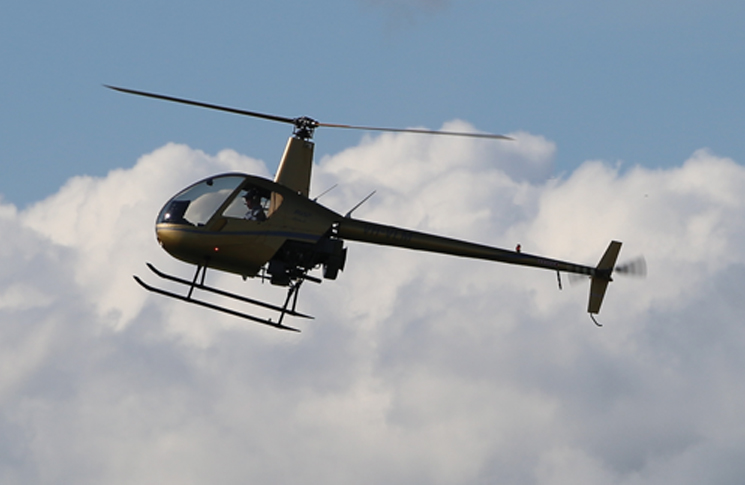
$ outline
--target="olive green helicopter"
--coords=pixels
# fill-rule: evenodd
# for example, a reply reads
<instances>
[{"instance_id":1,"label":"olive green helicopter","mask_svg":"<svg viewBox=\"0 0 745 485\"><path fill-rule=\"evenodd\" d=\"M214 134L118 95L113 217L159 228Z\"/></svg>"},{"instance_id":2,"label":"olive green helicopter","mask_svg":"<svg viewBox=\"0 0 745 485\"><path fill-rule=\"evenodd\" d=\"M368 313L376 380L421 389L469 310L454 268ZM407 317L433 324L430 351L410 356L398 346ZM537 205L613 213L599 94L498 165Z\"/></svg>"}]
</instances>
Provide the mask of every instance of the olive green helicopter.
<instances>
[{"instance_id":1,"label":"olive green helicopter","mask_svg":"<svg viewBox=\"0 0 745 485\"><path fill-rule=\"evenodd\" d=\"M158 215L155 226L158 243L174 258L197 266L191 281L162 272L147 262L148 268L158 277L183 286L186 294L176 293L147 284L137 276L133 278L146 290L283 330L300 331L283 323L285 317L314 318L297 310L298 293L303 282L321 283L323 279L335 280L345 266L347 255L346 241L354 241L546 269L556 271L560 290L561 272L591 278L590 292L587 310L596 325L601 326L593 316L599 312L612 273L643 275L646 271L644 260L638 259L624 265L615 266L622 243L612 241L596 266L588 266L525 253L519 249L508 250L352 218L352 214L370 195L344 215L325 207L309 197L314 145L312 138L316 128L323 127L512 140L504 135L411 129L395 129L325 123L306 117L290 118L243 110L141 91L105 85L109 88L120 92L291 124L294 130L287 143L274 180L242 173L228 173L211 176L184 189L168 200ZM283 305L276 305L205 285L207 268L236 274L245 278L258 278L288 289ZM276 320L242 312L195 297L195 289L247 304L257 306L279 314ZM317 267L322 270L319 276L308 274Z\"/></svg>"}]
</instances>

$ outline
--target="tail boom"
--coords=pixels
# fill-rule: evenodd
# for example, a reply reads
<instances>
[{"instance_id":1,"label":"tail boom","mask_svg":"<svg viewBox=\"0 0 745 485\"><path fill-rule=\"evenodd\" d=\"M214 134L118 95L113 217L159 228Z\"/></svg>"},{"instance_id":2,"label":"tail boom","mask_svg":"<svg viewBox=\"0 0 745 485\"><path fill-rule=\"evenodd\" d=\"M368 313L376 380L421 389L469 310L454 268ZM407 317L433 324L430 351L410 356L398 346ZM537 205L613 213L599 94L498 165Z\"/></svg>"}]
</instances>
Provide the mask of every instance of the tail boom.
<instances>
[{"instance_id":1,"label":"tail boom","mask_svg":"<svg viewBox=\"0 0 745 485\"><path fill-rule=\"evenodd\" d=\"M444 254L469 258L479 259L577 274L592 276L596 270L592 267L530 254L449 238L350 218L344 218L336 223L334 230L334 235L342 239Z\"/></svg>"},{"instance_id":2,"label":"tail boom","mask_svg":"<svg viewBox=\"0 0 745 485\"><path fill-rule=\"evenodd\" d=\"M469 258L479 259L589 276L591 280L591 286L588 307L588 311L591 315L599 313L618 256L622 243L618 241L612 241L606 250L597 266L593 267L474 243L360 220L347 217L336 222L333 229L333 235L342 239L444 254Z\"/></svg>"}]
</instances>

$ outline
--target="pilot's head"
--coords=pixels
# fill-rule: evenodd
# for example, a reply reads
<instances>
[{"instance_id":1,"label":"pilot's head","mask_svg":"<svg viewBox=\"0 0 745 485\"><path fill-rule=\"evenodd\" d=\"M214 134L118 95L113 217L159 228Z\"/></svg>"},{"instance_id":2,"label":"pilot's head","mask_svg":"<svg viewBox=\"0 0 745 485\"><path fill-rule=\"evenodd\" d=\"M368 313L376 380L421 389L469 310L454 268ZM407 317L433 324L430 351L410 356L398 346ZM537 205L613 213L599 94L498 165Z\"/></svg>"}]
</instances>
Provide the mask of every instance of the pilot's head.
<instances>
[{"instance_id":1,"label":"pilot's head","mask_svg":"<svg viewBox=\"0 0 745 485\"><path fill-rule=\"evenodd\" d=\"M259 204L260 197L258 193L255 189L252 188L247 190L246 194L243 197L245 202L248 207L253 207Z\"/></svg>"}]
</instances>

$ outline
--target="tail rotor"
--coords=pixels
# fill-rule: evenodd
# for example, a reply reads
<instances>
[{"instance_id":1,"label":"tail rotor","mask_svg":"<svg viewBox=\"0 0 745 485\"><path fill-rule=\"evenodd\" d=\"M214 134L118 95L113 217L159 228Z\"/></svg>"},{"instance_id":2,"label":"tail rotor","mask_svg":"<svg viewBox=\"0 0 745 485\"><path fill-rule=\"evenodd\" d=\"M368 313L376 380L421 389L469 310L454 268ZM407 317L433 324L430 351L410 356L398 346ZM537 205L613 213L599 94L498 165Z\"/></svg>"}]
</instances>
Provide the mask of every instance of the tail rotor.
<instances>
[{"instance_id":1,"label":"tail rotor","mask_svg":"<svg viewBox=\"0 0 745 485\"><path fill-rule=\"evenodd\" d=\"M612 241L598 264L590 276L591 282L588 306L588 312L594 323L598 326L603 326L596 320L595 315L599 313L608 285L612 280L612 274L617 274L627 276L642 277L646 276L647 268L645 259L641 256L635 259L617 266L615 264L621 248L621 242L616 241Z\"/></svg>"},{"instance_id":2,"label":"tail rotor","mask_svg":"<svg viewBox=\"0 0 745 485\"><path fill-rule=\"evenodd\" d=\"M647 271L647 267L646 262L643 256L639 256L639 257L632 260L624 263L615 267L614 272L621 275L642 278L646 277Z\"/></svg>"}]
</instances>

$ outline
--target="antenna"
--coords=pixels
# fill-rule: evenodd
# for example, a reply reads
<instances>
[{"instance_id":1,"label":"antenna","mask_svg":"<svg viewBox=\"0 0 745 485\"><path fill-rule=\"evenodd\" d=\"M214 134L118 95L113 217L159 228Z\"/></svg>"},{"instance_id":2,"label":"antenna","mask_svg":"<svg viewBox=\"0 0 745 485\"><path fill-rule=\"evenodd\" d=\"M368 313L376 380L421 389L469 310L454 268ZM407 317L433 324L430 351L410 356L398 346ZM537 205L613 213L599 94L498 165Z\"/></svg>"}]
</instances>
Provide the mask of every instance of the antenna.
<instances>
[{"instance_id":1,"label":"antenna","mask_svg":"<svg viewBox=\"0 0 745 485\"><path fill-rule=\"evenodd\" d=\"M351 218L351 214L358 208L373 196L376 192L375 190L372 192L362 200L345 214L345 218Z\"/></svg>"},{"instance_id":2,"label":"antenna","mask_svg":"<svg viewBox=\"0 0 745 485\"><path fill-rule=\"evenodd\" d=\"M338 186L338 184L335 184L317 196L313 199L314 202L318 200L321 197L325 195Z\"/></svg>"}]
</instances>

